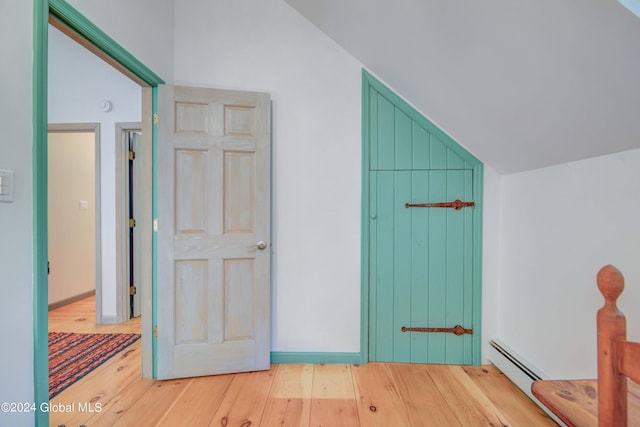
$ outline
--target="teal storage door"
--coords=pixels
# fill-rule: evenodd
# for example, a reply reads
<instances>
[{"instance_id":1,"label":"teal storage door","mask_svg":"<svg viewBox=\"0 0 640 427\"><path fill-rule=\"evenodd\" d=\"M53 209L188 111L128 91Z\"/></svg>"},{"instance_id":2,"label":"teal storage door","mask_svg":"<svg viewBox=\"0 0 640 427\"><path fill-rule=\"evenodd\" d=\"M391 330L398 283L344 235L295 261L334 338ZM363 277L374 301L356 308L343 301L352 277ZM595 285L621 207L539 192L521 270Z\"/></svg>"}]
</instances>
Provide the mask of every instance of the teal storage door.
<instances>
[{"instance_id":1,"label":"teal storage door","mask_svg":"<svg viewBox=\"0 0 640 427\"><path fill-rule=\"evenodd\" d=\"M474 298L476 274L474 270L474 216L477 208L406 207L406 204L442 203L458 200L465 202L474 201L474 165L449 146L447 141L404 112L402 108L371 88L370 93L370 151L368 179L369 297L369 360L376 361L451 364L477 364L477 351L473 335L438 332L410 331L403 332L401 328L452 328L456 325L479 332L474 315L479 298Z\"/></svg>"},{"instance_id":2,"label":"teal storage door","mask_svg":"<svg viewBox=\"0 0 640 427\"><path fill-rule=\"evenodd\" d=\"M402 332L402 327L432 328L460 326L471 329L472 267L470 245L472 238L472 213L470 207L459 210L436 208L406 208L405 203L435 203L450 200L472 200L472 172L467 170L426 170L422 171L371 171L371 221L370 225L371 247L371 277L374 282L371 288L371 312L375 333L370 342L374 347L375 361L471 364L471 334L459 336L448 333Z\"/></svg>"}]
</instances>

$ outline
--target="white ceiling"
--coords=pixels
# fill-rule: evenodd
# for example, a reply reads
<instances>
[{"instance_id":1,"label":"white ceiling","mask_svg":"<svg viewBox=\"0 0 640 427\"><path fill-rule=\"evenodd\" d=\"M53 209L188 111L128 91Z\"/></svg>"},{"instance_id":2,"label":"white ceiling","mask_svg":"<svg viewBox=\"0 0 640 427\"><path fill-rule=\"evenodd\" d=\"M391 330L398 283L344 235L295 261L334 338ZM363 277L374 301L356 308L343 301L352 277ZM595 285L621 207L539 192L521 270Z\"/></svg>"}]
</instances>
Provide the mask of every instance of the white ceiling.
<instances>
[{"instance_id":1,"label":"white ceiling","mask_svg":"<svg viewBox=\"0 0 640 427\"><path fill-rule=\"evenodd\" d=\"M363 63L366 68L385 82L447 133L500 173L512 173L640 147L640 20L615 0L285 0Z\"/></svg>"}]
</instances>

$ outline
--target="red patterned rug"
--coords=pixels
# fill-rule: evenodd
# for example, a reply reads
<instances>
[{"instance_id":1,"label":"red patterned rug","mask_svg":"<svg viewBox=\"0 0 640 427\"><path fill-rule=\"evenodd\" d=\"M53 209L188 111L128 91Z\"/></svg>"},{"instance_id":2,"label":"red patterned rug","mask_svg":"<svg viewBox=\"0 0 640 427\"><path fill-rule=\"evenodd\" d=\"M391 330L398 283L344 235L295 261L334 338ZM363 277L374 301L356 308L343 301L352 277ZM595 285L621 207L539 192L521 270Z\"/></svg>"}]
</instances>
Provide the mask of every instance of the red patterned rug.
<instances>
[{"instance_id":1,"label":"red patterned rug","mask_svg":"<svg viewBox=\"0 0 640 427\"><path fill-rule=\"evenodd\" d=\"M86 334L50 332L48 336L49 354L49 398L54 397L75 382L139 339L140 334Z\"/></svg>"}]
</instances>

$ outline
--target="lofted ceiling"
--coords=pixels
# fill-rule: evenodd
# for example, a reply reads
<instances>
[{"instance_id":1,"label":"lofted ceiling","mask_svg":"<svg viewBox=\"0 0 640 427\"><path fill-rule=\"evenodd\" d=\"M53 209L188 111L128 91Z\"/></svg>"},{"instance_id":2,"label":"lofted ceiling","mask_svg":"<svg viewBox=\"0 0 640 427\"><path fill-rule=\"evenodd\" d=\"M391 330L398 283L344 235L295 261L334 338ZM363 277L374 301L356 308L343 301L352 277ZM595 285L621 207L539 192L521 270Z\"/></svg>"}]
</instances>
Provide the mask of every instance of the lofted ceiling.
<instances>
[{"instance_id":1,"label":"lofted ceiling","mask_svg":"<svg viewBox=\"0 0 640 427\"><path fill-rule=\"evenodd\" d=\"M501 174L508 174L640 147L640 19L615 0L340 0L285 0L293 7L355 57L369 70L456 140Z\"/></svg>"}]
</instances>

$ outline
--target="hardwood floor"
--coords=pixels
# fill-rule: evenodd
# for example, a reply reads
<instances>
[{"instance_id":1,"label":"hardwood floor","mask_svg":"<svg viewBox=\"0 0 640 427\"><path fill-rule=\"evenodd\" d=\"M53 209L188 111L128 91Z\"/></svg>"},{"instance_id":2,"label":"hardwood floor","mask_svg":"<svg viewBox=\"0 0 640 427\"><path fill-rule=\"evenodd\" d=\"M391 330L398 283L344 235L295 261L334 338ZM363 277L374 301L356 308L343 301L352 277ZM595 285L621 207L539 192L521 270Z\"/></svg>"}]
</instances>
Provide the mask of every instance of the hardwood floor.
<instances>
[{"instance_id":1,"label":"hardwood floor","mask_svg":"<svg viewBox=\"0 0 640 427\"><path fill-rule=\"evenodd\" d=\"M324 426L328 427L347 426L556 426L554 422L493 366L471 367L467 366L371 363L363 365L336 365L286 364L272 365L270 371L159 381L141 378L140 345L138 341L54 398L50 404L66 410L50 413L51 426L208 426ZM49 313L49 330L59 332L109 333L114 332L140 332L140 322L138 318L124 325L95 325L95 298L89 298Z\"/></svg>"},{"instance_id":2,"label":"hardwood floor","mask_svg":"<svg viewBox=\"0 0 640 427\"><path fill-rule=\"evenodd\" d=\"M141 327L141 317L135 318L124 324L100 325L96 325L96 298L93 296L54 310L48 312L48 328L49 332L65 332L88 333L140 333Z\"/></svg>"}]
</instances>

